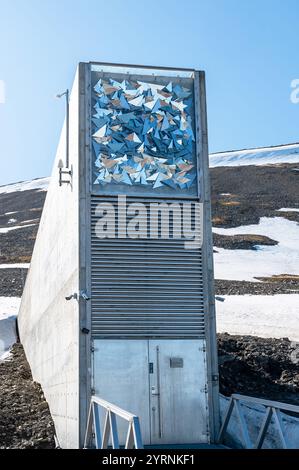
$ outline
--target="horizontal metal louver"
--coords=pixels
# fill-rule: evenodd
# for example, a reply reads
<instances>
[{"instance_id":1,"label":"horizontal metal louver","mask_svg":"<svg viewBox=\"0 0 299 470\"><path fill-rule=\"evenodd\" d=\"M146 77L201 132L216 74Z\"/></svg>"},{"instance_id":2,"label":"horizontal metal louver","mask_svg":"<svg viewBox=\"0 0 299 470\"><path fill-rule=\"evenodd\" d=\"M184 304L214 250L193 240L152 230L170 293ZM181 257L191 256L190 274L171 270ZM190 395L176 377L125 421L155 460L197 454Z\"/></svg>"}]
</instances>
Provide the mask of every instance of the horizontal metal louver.
<instances>
[{"instance_id":1,"label":"horizontal metal louver","mask_svg":"<svg viewBox=\"0 0 299 470\"><path fill-rule=\"evenodd\" d=\"M95 209L100 202L110 202L117 208L117 199L100 196L92 196L91 203L91 294L92 316L92 332L93 338L193 338L204 337L204 306L202 261L201 250L187 250L184 246L184 239L141 239L121 238L99 239L96 235L95 226L98 219L95 213ZM147 208L153 199L141 199L136 202L143 202ZM127 198L127 204L134 202L138 199Z\"/></svg>"}]
</instances>

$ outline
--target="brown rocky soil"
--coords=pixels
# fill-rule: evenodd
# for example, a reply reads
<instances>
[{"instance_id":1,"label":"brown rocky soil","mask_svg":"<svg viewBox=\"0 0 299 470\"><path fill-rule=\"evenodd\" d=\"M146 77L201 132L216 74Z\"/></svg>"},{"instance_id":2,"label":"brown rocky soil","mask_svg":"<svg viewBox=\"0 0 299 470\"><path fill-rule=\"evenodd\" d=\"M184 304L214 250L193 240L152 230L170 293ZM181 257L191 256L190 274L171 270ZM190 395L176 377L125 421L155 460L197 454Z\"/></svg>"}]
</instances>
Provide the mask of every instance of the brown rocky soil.
<instances>
[{"instance_id":1,"label":"brown rocky soil","mask_svg":"<svg viewBox=\"0 0 299 470\"><path fill-rule=\"evenodd\" d=\"M236 227L241 225L258 224L260 217L272 217L277 216L289 218L290 220L299 221L299 212L294 212L282 213L277 210L284 207L289 208L294 208L298 207L299 195L298 172L296 171L298 164L282 164L278 165L252 166L228 167L218 167L210 169L211 179L212 209L213 225L221 227Z\"/></svg>"},{"instance_id":2,"label":"brown rocky soil","mask_svg":"<svg viewBox=\"0 0 299 470\"><path fill-rule=\"evenodd\" d=\"M246 234L234 235L230 236L213 233L213 241L215 246L220 248L231 249L256 249L256 247L262 245L266 246L277 245L278 243L277 241L270 238L266 236Z\"/></svg>"},{"instance_id":3,"label":"brown rocky soil","mask_svg":"<svg viewBox=\"0 0 299 470\"><path fill-rule=\"evenodd\" d=\"M218 348L220 383L220 392L227 396L236 393L299 405L299 343L295 344L286 338L279 339L232 335L225 333L223 334L218 334Z\"/></svg>"},{"instance_id":4,"label":"brown rocky soil","mask_svg":"<svg viewBox=\"0 0 299 470\"><path fill-rule=\"evenodd\" d=\"M278 294L299 293L299 281L294 279L280 279L276 281L271 278L262 278L263 282L233 281L235 280L215 280L215 291L216 295L243 295L247 294L254 295L271 295Z\"/></svg>"},{"instance_id":5,"label":"brown rocky soil","mask_svg":"<svg viewBox=\"0 0 299 470\"><path fill-rule=\"evenodd\" d=\"M32 380L31 372L22 347L20 344L15 344L11 352L12 356L7 360L0 362L0 449L8 449L12 448L27 449L47 449L55 447L54 436L54 425L40 385Z\"/></svg>"}]
</instances>

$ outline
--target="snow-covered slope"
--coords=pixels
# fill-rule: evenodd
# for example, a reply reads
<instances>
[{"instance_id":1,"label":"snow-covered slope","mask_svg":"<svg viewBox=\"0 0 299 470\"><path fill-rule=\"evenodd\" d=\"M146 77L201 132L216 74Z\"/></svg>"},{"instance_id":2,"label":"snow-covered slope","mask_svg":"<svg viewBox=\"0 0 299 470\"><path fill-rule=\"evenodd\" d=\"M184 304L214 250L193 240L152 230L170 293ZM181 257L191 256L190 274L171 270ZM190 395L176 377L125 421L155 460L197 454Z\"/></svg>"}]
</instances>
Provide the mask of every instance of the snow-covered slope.
<instances>
[{"instance_id":1,"label":"snow-covered slope","mask_svg":"<svg viewBox=\"0 0 299 470\"><path fill-rule=\"evenodd\" d=\"M8 264L3 263L5 264L0 264L0 269L29 269L30 263L6 263Z\"/></svg>"},{"instance_id":2,"label":"snow-covered slope","mask_svg":"<svg viewBox=\"0 0 299 470\"><path fill-rule=\"evenodd\" d=\"M224 296L224 302L217 302L216 308L217 312L217 332L227 332L232 334L279 338L287 337L292 341L299 342L299 294L278 294L276 295L230 295Z\"/></svg>"},{"instance_id":3,"label":"snow-covered slope","mask_svg":"<svg viewBox=\"0 0 299 470\"><path fill-rule=\"evenodd\" d=\"M38 225L36 224L26 224L22 225L9 227L4 227L0 228L0 233L7 233L13 230L22 229L33 226Z\"/></svg>"},{"instance_id":4,"label":"snow-covered slope","mask_svg":"<svg viewBox=\"0 0 299 470\"><path fill-rule=\"evenodd\" d=\"M15 320L18 313L19 308L21 299L17 297L0 297L0 360L6 358L9 349L16 340Z\"/></svg>"},{"instance_id":5,"label":"snow-covered slope","mask_svg":"<svg viewBox=\"0 0 299 470\"><path fill-rule=\"evenodd\" d=\"M220 248L216 248L216 253L214 254L215 270L215 275L216 279L225 279L245 281L255 281L257 277L270 277L274 275L286 274L299 275L299 224L281 217L272 217L274 218L263 217L258 224L247 225L231 228L213 228L213 232L222 235L250 234L257 235L262 235L279 242L276 246L258 246L256 250L232 250Z\"/></svg>"},{"instance_id":6,"label":"snow-covered slope","mask_svg":"<svg viewBox=\"0 0 299 470\"><path fill-rule=\"evenodd\" d=\"M284 163L295 163L299 162L299 142L294 144L284 145L279 146L250 149L239 150L215 153L210 154L210 167L228 166L261 165Z\"/></svg>"},{"instance_id":7,"label":"snow-covered slope","mask_svg":"<svg viewBox=\"0 0 299 470\"><path fill-rule=\"evenodd\" d=\"M0 194L5 193L11 193L19 191L24 191L37 189L46 191L48 187L50 178L49 177L45 177L43 178L39 178L32 180L15 183L3 186L0 186Z\"/></svg>"}]
</instances>

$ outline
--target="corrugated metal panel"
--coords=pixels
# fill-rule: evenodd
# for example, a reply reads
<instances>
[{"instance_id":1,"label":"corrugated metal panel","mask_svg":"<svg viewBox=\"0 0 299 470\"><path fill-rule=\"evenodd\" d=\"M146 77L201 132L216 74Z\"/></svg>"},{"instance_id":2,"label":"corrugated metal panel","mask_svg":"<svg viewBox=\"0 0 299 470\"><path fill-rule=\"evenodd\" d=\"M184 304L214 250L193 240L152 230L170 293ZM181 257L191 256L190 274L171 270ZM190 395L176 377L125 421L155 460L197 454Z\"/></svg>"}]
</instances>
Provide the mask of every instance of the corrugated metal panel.
<instances>
[{"instance_id":1,"label":"corrugated metal panel","mask_svg":"<svg viewBox=\"0 0 299 470\"><path fill-rule=\"evenodd\" d=\"M95 214L95 208L99 202L112 202L117 207L116 199L98 196L92 196L91 205L91 287L92 319L92 334L94 338L193 338L204 337L204 310L203 287L202 258L200 250L185 250L183 239L138 239L122 238L100 239L96 237L95 224L98 219ZM148 206L153 199L137 200ZM136 202L135 198L127 198L127 203Z\"/></svg>"}]
</instances>

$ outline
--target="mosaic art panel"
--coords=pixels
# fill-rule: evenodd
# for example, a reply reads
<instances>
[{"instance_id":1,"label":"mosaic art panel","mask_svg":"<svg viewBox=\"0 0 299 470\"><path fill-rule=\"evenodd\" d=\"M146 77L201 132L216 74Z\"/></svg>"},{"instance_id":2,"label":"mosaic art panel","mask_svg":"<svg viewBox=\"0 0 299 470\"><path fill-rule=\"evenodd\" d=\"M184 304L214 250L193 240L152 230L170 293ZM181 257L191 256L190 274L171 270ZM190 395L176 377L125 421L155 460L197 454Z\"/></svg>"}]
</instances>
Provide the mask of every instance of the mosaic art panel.
<instances>
[{"instance_id":1,"label":"mosaic art panel","mask_svg":"<svg viewBox=\"0 0 299 470\"><path fill-rule=\"evenodd\" d=\"M196 178L196 169L194 159L194 138L192 117L193 101L192 90L171 81L167 85L140 81L125 80L121 82L111 79L105 79L101 78L94 87L93 130L92 136L94 153L94 184L104 186L108 184L123 184L131 186L141 185L153 190L165 186L178 190L185 190L191 187Z\"/></svg>"}]
</instances>

